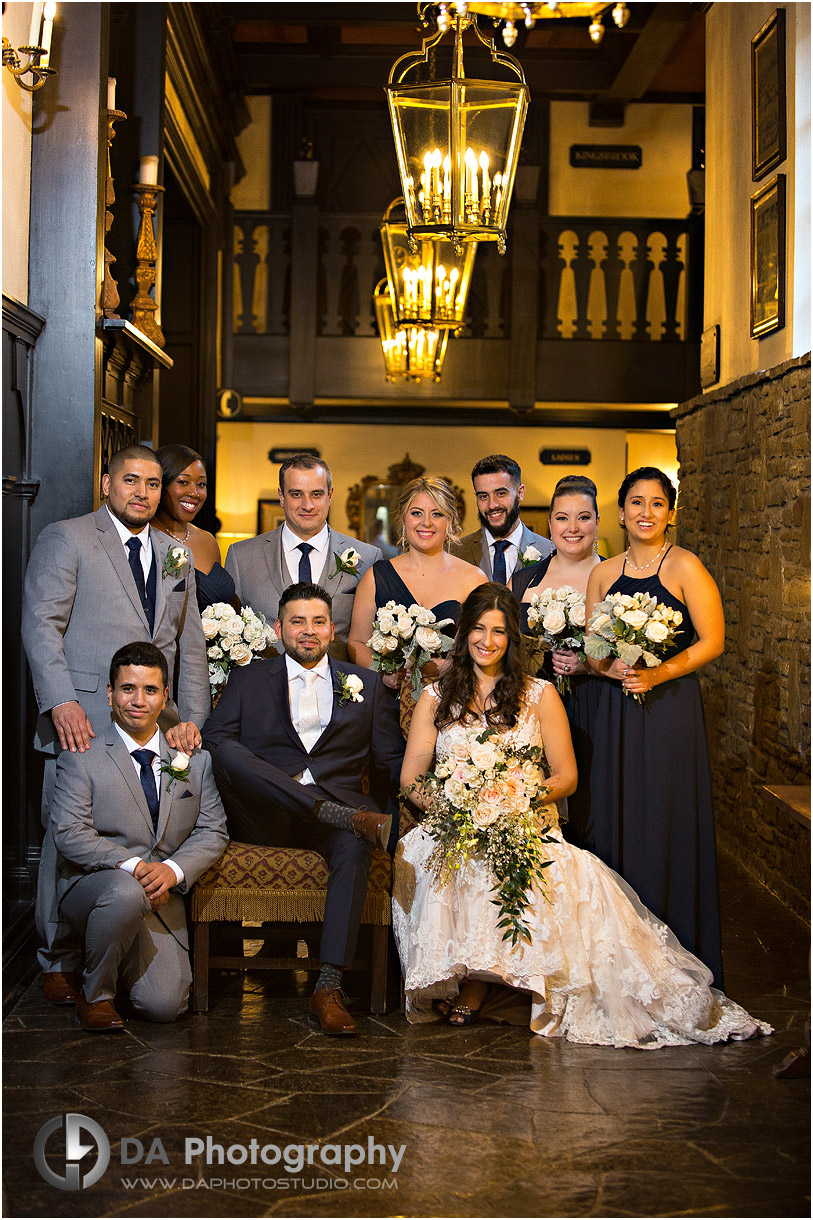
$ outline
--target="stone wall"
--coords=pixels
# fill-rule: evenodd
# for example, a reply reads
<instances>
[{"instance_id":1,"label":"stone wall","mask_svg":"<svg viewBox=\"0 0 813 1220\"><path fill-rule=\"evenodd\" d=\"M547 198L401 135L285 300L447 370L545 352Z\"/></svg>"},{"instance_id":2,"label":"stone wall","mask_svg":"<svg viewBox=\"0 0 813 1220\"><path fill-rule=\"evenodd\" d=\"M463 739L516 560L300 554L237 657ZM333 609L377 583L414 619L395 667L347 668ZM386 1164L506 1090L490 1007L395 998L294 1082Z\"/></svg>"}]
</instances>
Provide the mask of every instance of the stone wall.
<instances>
[{"instance_id":1,"label":"stone wall","mask_svg":"<svg viewBox=\"0 0 813 1220\"><path fill-rule=\"evenodd\" d=\"M733 853L752 874L801 915L809 918L810 831L770 804L759 790L760 783L808 784L810 759L810 354L728 384L680 405L675 411L680 469L679 542L699 555L716 579L722 595L726 621L725 654L701 672L706 707L720 845Z\"/></svg>"}]
</instances>

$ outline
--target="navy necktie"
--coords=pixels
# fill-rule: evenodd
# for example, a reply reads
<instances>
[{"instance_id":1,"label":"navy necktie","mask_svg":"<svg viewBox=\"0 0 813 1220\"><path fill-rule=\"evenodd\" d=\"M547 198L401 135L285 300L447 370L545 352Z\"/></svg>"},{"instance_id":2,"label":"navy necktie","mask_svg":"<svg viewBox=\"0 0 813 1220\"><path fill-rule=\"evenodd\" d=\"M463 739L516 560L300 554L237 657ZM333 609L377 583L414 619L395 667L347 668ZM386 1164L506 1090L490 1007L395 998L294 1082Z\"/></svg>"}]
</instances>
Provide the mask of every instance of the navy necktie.
<instances>
[{"instance_id":1,"label":"navy necktie","mask_svg":"<svg viewBox=\"0 0 813 1220\"><path fill-rule=\"evenodd\" d=\"M146 591L144 573L140 557L141 543L139 538L133 537L128 539L126 545L129 552L129 563L136 585L143 609L152 626L151 612L152 608Z\"/></svg>"},{"instance_id":2,"label":"navy necktie","mask_svg":"<svg viewBox=\"0 0 813 1220\"><path fill-rule=\"evenodd\" d=\"M315 548L310 544L304 542L299 544L297 549L301 550L301 555L298 574L300 582L312 582L312 573L309 555Z\"/></svg>"},{"instance_id":3,"label":"navy necktie","mask_svg":"<svg viewBox=\"0 0 813 1220\"><path fill-rule=\"evenodd\" d=\"M507 584L507 578L505 553L511 543L505 540L496 540L494 546L494 553L493 576L494 581L500 583Z\"/></svg>"},{"instance_id":4,"label":"navy necktie","mask_svg":"<svg viewBox=\"0 0 813 1220\"><path fill-rule=\"evenodd\" d=\"M155 757L154 751L147 749L139 749L132 752L132 757L138 762L140 769L140 780L148 805L153 825L153 830L157 831L159 807L159 798L152 764Z\"/></svg>"}]
</instances>

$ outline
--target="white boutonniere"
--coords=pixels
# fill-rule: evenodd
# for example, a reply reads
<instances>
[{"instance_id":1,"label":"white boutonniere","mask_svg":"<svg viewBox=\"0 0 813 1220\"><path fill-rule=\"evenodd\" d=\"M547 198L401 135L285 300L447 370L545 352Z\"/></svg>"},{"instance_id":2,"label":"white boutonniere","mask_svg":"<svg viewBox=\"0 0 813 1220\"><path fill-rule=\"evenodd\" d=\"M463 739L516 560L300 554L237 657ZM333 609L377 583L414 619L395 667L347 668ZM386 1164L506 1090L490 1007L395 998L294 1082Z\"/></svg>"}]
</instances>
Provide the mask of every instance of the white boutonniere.
<instances>
[{"instance_id":1,"label":"white boutonniere","mask_svg":"<svg viewBox=\"0 0 813 1220\"><path fill-rule=\"evenodd\" d=\"M363 703L363 681L358 675L352 674L345 674L337 672L336 676L339 684L339 689L335 691L339 696L339 707L343 706L348 701L356 703Z\"/></svg>"},{"instance_id":2,"label":"white boutonniere","mask_svg":"<svg viewBox=\"0 0 813 1220\"><path fill-rule=\"evenodd\" d=\"M540 561L542 557L538 550L532 545L527 547L525 551L520 553L519 557L522 567L529 566Z\"/></svg>"},{"instance_id":3,"label":"white boutonniere","mask_svg":"<svg viewBox=\"0 0 813 1220\"><path fill-rule=\"evenodd\" d=\"M177 578L186 564L189 562L190 558L189 552L182 546L170 546L165 556L162 571L162 578Z\"/></svg>"},{"instance_id":4,"label":"white boutonniere","mask_svg":"<svg viewBox=\"0 0 813 1220\"><path fill-rule=\"evenodd\" d=\"M161 760L159 764L159 771L170 776L167 789L171 789L172 784L175 780L186 782L189 780L190 757L179 750L172 759Z\"/></svg>"},{"instance_id":5,"label":"white boutonniere","mask_svg":"<svg viewBox=\"0 0 813 1220\"><path fill-rule=\"evenodd\" d=\"M342 573L346 573L351 575L358 579L359 575L357 569L361 559L360 555L353 547L348 548L340 555L334 552L334 558L336 562L336 568L329 578L333 578Z\"/></svg>"}]
</instances>

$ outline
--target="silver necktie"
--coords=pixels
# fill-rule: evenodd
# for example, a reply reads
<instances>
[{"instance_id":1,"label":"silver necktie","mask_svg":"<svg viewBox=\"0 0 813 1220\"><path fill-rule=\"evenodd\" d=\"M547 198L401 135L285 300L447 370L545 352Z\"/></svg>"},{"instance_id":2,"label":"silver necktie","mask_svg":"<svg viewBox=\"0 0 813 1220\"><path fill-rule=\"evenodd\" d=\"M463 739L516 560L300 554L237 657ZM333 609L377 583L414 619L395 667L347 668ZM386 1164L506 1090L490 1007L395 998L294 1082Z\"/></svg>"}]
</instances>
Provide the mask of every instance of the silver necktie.
<instances>
[{"instance_id":1,"label":"silver necktie","mask_svg":"<svg viewBox=\"0 0 813 1220\"><path fill-rule=\"evenodd\" d=\"M318 675L309 672L303 679L303 687L300 693L298 713L298 733L306 751L310 752L321 735L322 731L315 685Z\"/></svg>"}]
</instances>

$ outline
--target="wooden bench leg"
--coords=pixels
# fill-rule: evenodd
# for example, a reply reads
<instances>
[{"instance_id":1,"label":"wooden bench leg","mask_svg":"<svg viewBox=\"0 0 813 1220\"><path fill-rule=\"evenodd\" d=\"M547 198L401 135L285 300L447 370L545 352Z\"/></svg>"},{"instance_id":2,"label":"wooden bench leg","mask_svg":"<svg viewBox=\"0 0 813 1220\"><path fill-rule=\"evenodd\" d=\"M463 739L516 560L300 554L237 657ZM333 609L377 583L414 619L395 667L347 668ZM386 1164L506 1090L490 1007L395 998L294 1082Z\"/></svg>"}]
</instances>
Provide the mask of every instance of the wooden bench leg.
<instances>
[{"instance_id":1,"label":"wooden bench leg","mask_svg":"<svg viewBox=\"0 0 813 1220\"><path fill-rule=\"evenodd\" d=\"M372 1013L384 1014L386 1010L389 936L389 926L375 925L372 931L372 975L371 1004L370 1009Z\"/></svg>"},{"instance_id":2,"label":"wooden bench leg","mask_svg":"<svg viewBox=\"0 0 813 1220\"><path fill-rule=\"evenodd\" d=\"M209 942L209 922L193 921L193 966L192 1011L195 1013L208 1012Z\"/></svg>"}]
</instances>

